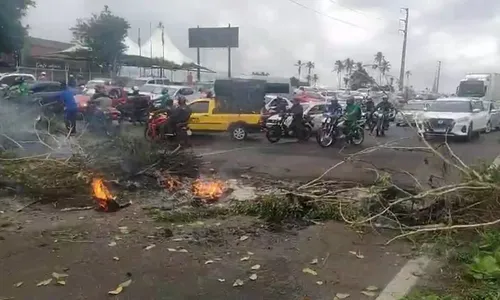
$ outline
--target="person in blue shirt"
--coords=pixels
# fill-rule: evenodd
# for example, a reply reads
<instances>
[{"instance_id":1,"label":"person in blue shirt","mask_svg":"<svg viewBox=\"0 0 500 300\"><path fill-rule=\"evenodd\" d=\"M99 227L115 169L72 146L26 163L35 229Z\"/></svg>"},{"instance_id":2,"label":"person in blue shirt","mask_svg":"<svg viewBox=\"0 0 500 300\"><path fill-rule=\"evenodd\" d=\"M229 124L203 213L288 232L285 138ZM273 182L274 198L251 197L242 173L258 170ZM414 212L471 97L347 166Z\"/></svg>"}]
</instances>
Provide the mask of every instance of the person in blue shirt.
<instances>
[{"instance_id":1,"label":"person in blue shirt","mask_svg":"<svg viewBox=\"0 0 500 300\"><path fill-rule=\"evenodd\" d=\"M76 122L78 111L78 107L75 99L73 90L64 82L61 82L61 86L63 90L61 94L61 100L64 105L64 116L67 129L71 131L71 135L76 133Z\"/></svg>"},{"instance_id":2,"label":"person in blue shirt","mask_svg":"<svg viewBox=\"0 0 500 300\"><path fill-rule=\"evenodd\" d=\"M333 115L337 115L338 116L342 115L342 106L341 106L336 98L334 98L327 107L327 111Z\"/></svg>"}]
</instances>

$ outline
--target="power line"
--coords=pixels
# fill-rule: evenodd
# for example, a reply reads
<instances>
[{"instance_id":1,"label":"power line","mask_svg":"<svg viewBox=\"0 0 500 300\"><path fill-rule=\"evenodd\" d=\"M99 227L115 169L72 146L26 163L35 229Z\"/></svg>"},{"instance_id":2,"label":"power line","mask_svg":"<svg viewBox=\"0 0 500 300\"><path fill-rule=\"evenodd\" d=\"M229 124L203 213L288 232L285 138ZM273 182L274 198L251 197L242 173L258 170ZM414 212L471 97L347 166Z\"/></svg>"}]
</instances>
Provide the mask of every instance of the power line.
<instances>
[{"instance_id":1,"label":"power line","mask_svg":"<svg viewBox=\"0 0 500 300\"><path fill-rule=\"evenodd\" d=\"M335 4L339 6L354 12L364 15L364 16L374 18L380 20L387 20L379 17L371 16L360 10L355 9L351 8L339 3L339 2L333 0L329 0L330 2Z\"/></svg>"}]
</instances>

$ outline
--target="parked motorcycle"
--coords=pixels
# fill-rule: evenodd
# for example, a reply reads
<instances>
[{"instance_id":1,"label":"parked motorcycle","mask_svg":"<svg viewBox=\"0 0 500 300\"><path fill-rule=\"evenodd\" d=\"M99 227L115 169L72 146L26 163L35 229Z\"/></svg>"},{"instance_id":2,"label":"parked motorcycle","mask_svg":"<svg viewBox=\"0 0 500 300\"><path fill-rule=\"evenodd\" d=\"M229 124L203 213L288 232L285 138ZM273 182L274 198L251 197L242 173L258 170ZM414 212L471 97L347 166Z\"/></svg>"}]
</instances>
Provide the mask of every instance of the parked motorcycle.
<instances>
[{"instance_id":1,"label":"parked motorcycle","mask_svg":"<svg viewBox=\"0 0 500 300\"><path fill-rule=\"evenodd\" d=\"M293 115L289 113L285 113L283 114L279 114L279 117L275 120L274 124L266 128L266 137L270 143L274 143L278 142L282 138L296 138L300 141L308 141L312 134L313 125L312 120L309 116L305 115L302 120L302 129L300 132L296 132L296 130L290 127L292 123L293 119Z\"/></svg>"},{"instance_id":2,"label":"parked motorcycle","mask_svg":"<svg viewBox=\"0 0 500 300\"><path fill-rule=\"evenodd\" d=\"M317 134L317 142L321 147L326 148L332 146L336 141L342 137L344 138L347 143L355 145L361 145L364 140L364 128L365 120L361 119L357 122L353 129L347 135L343 137L343 127L345 122L344 118L338 115L324 114L322 125Z\"/></svg>"},{"instance_id":3,"label":"parked motorcycle","mask_svg":"<svg viewBox=\"0 0 500 300\"><path fill-rule=\"evenodd\" d=\"M192 132L189 128L187 123L178 123L174 131L170 133L166 133L162 137L160 128L166 124L168 119L167 114L163 113L149 113L149 117L146 126L144 134L145 138L150 141L165 141L171 143L175 143L183 145L189 145L189 138L192 134Z\"/></svg>"}]
</instances>

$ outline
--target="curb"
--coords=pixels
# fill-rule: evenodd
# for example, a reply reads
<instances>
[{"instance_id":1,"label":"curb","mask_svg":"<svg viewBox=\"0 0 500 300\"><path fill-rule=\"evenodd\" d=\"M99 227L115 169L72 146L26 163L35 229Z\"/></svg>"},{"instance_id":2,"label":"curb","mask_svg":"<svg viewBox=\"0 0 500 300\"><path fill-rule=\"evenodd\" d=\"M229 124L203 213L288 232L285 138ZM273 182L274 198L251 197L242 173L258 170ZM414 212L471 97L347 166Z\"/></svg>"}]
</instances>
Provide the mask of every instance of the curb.
<instances>
[{"instance_id":1,"label":"curb","mask_svg":"<svg viewBox=\"0 0 500 300\"><path fill-rule=\"evenodd\" d=\"M402 298L407 295L416 284L425 271L432 261L428 256L422 256L415 259L408 261L399 272L389 283L379 295L375 300L397 300Z\"/></svg>"}]
</instances>

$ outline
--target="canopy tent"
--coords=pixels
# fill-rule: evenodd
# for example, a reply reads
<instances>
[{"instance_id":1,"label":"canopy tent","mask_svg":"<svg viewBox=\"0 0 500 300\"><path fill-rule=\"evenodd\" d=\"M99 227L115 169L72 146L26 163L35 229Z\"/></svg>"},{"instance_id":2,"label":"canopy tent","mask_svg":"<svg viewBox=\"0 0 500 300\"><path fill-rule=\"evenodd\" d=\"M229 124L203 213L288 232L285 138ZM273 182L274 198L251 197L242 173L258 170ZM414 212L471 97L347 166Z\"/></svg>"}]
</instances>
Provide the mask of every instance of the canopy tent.
<instances>
[{"instance_id":1,"label":"canopy tent","mask_svg":"<svg viewBox=\"0 0 500 300\"><path fill-rule=\"evenodd\" d=\"M194 61L186 56L174 45L172 41L169 37L162 29L159 28L154 31L149 39L141 46L141 50L142 56L154 58L161 59L165 58L165 60L171 61L178 65L189 64L194 64Z\"/></svg>"}]
</instances>

